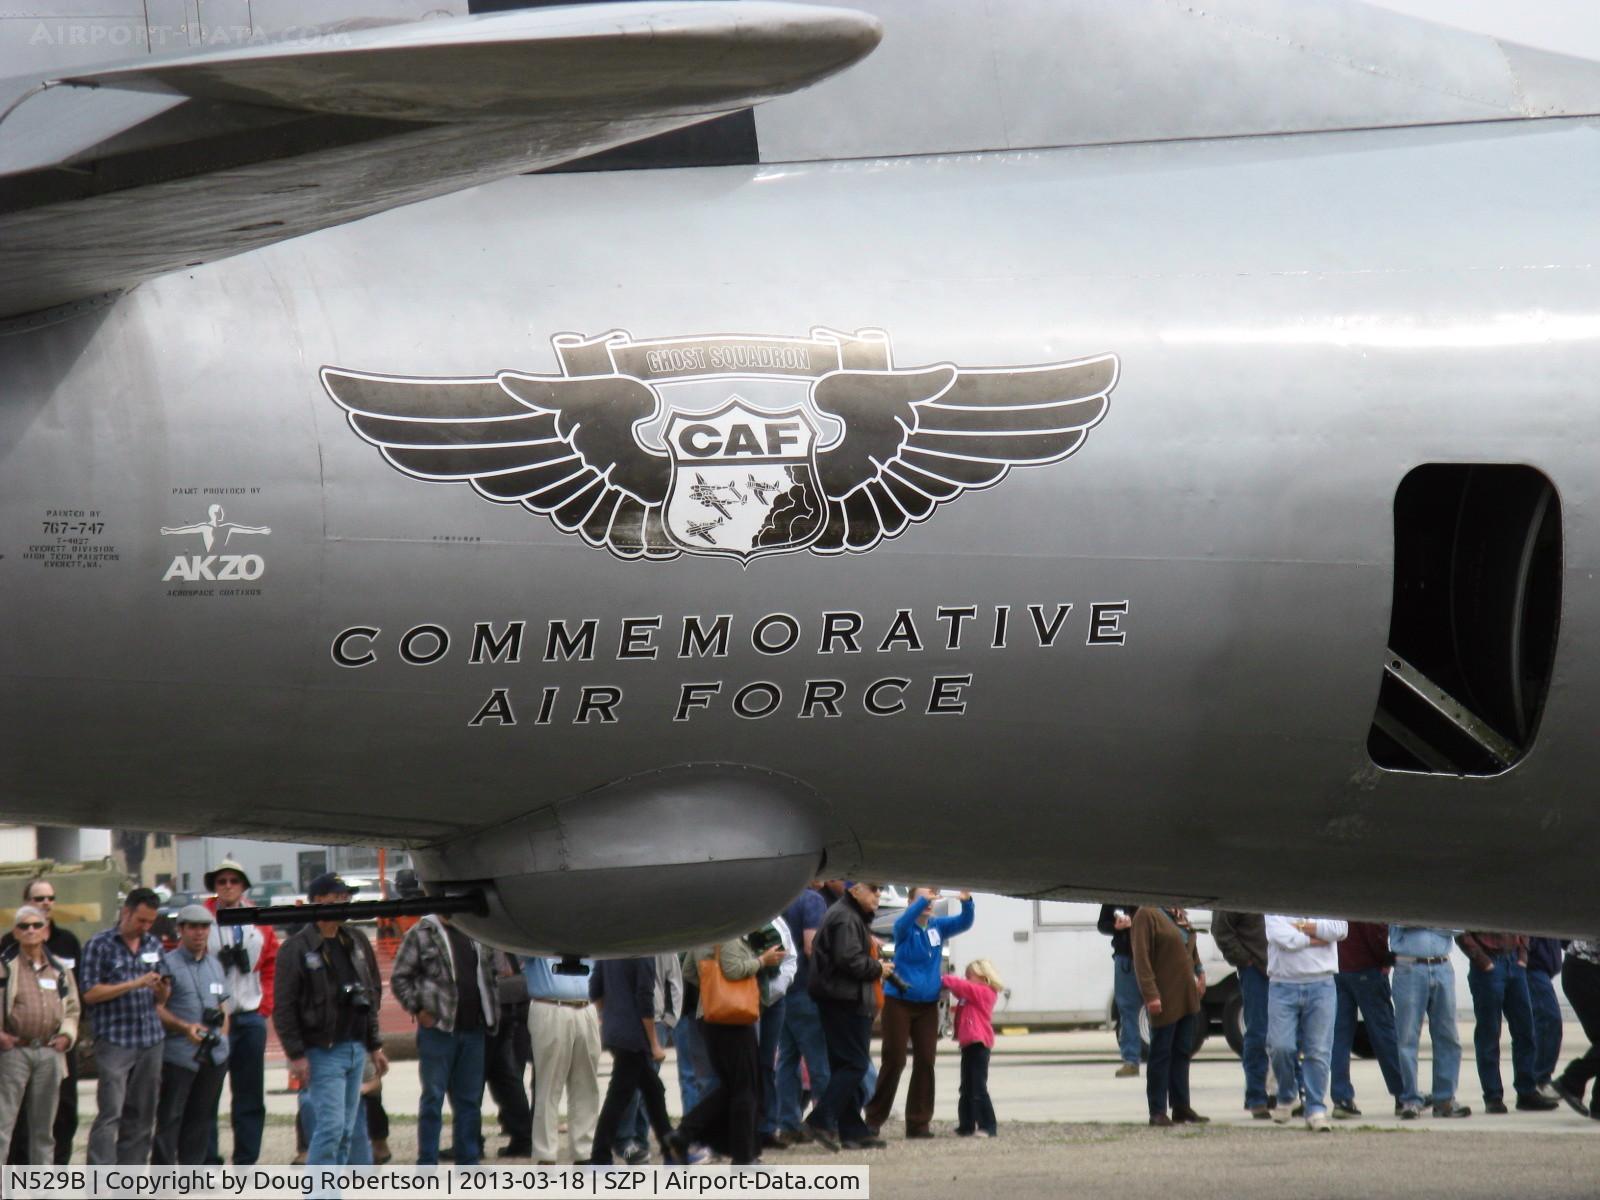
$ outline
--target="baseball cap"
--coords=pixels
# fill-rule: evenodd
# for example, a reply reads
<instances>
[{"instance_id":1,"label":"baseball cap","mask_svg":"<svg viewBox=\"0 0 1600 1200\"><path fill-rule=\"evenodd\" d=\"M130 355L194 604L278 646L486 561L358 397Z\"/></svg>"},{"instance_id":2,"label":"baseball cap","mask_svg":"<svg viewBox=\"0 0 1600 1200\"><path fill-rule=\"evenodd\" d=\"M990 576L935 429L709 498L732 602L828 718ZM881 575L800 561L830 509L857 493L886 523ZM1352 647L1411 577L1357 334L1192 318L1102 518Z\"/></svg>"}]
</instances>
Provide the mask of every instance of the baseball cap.
<instances>
[{"instance_id":1,"label":"baseball cap","mask_svg":"<svg viewBox=\"0 0 1600 1200\"><path fill-rule=\"evenodd\" d=\"M317 896L335 894L353 895L354 891L336 872L326 872L312 880L307 888L307 896L313 898Z\"/></svg>"}]
</instances>

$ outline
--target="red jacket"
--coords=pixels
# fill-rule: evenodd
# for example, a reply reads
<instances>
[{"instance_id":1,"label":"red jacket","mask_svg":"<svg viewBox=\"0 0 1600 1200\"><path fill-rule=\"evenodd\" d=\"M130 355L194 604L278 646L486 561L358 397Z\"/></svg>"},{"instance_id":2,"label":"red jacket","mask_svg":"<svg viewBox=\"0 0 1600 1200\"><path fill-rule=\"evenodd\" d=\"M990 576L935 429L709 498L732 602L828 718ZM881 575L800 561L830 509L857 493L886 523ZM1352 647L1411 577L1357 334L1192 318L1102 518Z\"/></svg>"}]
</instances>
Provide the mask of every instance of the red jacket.
<instances>
[{"instance_id":1,"label":"red jacket","mask_svg":"<svg viewBox=\"0 0 1600 1200\"><path fill-rule=\"evenodd\" d=\"M279 940L273 927L265 925L252 925L251 932L260 936L260 946L254 957L255 963L254 972L260 987L259 1005L255 1009L265 1020L272 1017L275 980L275 971ZM214 928L211 944L213 953L221 943L221 926ZM205 906L215 915L218 902L214 896L204 901ZM242 901L243 907L254 907L249 901Z\"/></svg>"}]
</instances>

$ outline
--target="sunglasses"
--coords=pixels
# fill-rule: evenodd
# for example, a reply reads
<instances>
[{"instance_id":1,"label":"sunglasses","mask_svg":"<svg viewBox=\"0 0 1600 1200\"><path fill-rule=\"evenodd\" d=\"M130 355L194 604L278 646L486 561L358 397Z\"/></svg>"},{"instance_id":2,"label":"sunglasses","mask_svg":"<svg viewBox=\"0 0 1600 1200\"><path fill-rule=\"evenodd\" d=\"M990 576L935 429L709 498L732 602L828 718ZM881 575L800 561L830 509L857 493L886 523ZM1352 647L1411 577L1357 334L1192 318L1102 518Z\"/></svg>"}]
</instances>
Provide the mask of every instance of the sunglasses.
<instances>
[{"instance_id":1,"label":"sunglasses","mask_svg":"<svg viewBox=\"0 0 1600 1200\"><path fill-rule=\"evenodd\" d=\"M48 895L38 895L34 896L29 899L29 903L49 902L53 902L56 898L53 893Z\"/></svg>"},{"instance_id":2,"label":"sunglasses","mask_svg":"<svg viewBox=\"0 0 1600 1200\"><path fill-rule=\"evenodd\" d=\"M45 928L45 923L41 922L22 922L17 924L16 928L23 930L41 930Z\"/></svg>"},{"instance_id":3,"label":"sunglasses","mask_svg":"<svg viewBox=\"0 0 1600 1200\"><path fill-rule=\"evenodd\" d=\"M230 877L220 876L215 879L214 883L216 887L231 886L237 886L241 887L245 886L244 880L236 877Z\"/></svg>"}]
</instances>

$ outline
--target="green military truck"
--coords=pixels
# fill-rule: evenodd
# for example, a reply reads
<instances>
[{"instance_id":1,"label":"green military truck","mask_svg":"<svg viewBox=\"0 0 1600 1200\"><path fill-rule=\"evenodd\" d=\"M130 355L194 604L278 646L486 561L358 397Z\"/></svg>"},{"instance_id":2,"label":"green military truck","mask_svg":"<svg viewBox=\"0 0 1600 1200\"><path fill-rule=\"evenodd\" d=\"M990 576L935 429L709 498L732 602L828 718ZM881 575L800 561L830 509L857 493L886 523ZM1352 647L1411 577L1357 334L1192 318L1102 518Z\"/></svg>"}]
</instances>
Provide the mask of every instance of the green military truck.
<instances>
[{"instance_id":1,"label":"green military truck","mask_svg":"<svg viewBox=\"0 0 1600 1200\"><path fill-rule=\"evenodd\" d=\"M12 929L16 909L21 905L23 889L30 880L41 877L53 884L57 898L53 915L57 924L71 931L82 941L116 922L125 878L111 857L83 863L59 863L48 860L0 864L0 933Z\"/></svg>"}]
</instances>

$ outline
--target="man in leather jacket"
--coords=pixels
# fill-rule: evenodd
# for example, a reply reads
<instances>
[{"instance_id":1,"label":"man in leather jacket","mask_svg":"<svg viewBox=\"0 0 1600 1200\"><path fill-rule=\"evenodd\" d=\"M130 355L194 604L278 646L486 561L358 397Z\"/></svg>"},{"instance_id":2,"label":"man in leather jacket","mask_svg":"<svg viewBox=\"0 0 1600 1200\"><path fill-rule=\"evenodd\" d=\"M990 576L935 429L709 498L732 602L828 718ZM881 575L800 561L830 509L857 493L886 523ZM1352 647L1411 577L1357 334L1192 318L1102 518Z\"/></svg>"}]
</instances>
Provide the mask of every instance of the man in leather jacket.
<instances>
[{"instance_id":1,"label":"man in leather jacket","mask_svg":"<svg viewBox=\"0 0 1600 1200\"><path fill-rule=\"evenodd\" d=\"M828 1052L830 1074L827 1089L805 1121L816 1142L829 1150L883 1147L885 1143L872 1134L862 1114L860 1104L861 1085L870 1064L870 1028L878 1010L880 981L885 974L869 924L878 906L881 884L856 882L849 885L845 896L828 910L816 932L811 953L809 991L817 1004Z\"/></svg>"},{"instance_id":2,"label":"man in leather jacket","mask_svg":"<svg viewBox=\"0 0 1600 1200\"><path fill-rule=\"evenodd\" d=\"M310 922L281 946L278 956L272 1019L293 1074L305 1086L314 1122L307 1162L312 1165L348 1164L355 1122L362 1117L360 1094L368 1054L381 1076L388 1066L382 1047L377 1016L381 985L376 956L369 940L360 930L348 928L343 920ZM338 876L329 873L314 880L307 890L312 904L347 902L352 892Z\"/></svg>"}]
</instances>

